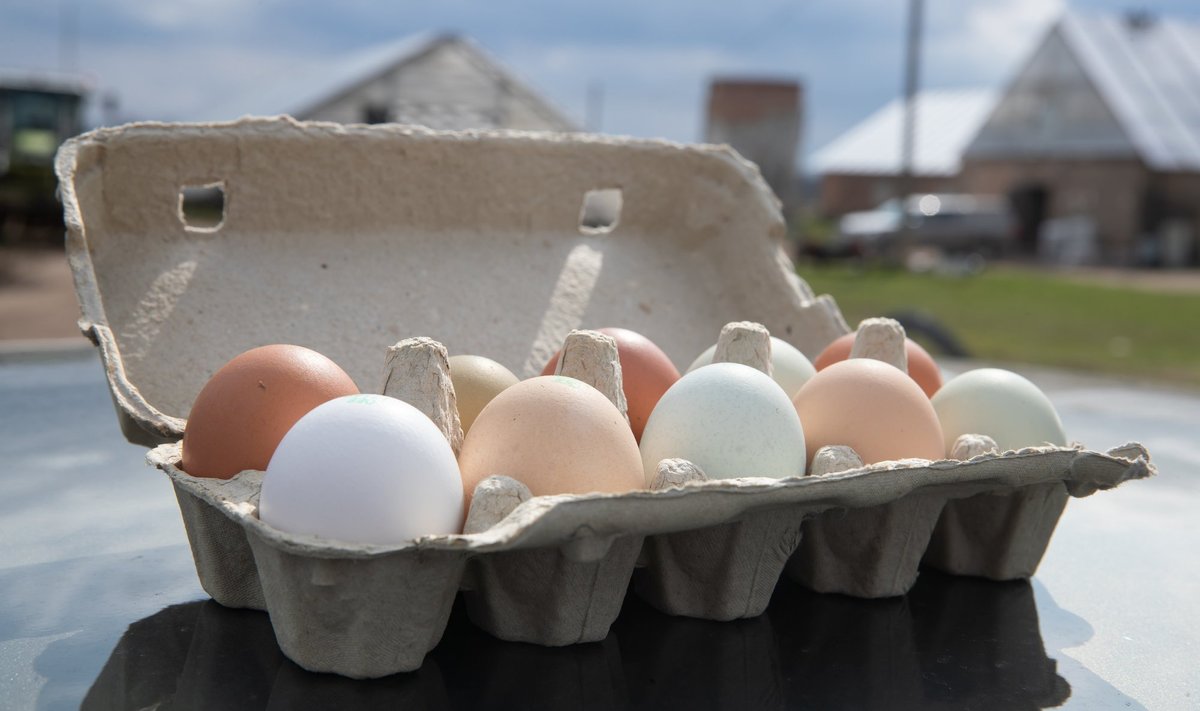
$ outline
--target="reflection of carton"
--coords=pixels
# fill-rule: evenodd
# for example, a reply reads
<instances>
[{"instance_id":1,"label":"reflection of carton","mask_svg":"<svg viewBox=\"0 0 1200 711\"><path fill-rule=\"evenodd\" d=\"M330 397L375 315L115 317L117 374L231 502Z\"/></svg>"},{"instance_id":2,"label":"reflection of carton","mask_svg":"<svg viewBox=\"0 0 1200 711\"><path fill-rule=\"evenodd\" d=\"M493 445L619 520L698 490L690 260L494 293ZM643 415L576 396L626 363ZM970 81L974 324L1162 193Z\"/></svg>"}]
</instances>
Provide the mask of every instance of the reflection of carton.
<instances>
[{"instance_id":1,"label":"reflection of carton","mask_svg":"<svg viewBox=\"0 0 1200 711\"><path fill-rule=\"evenodd\" d=\"M848 329L831 298L814 296L780 251L784 227L775 202L754 168L727 149L598 137L497 133L441 133L400 126L361 127L256 119L211 126L147 124L94 132L67 143L58 156L70 256L83 309L82 327L99 347L123 429L131 441L152 444L179 439L190 403L212 372L235 354L264 343L289 342L312 346L341 364L368 392L378 380L384 347L403 336L432 335L456 352L487 354L526 376L536 374L573 327L616 324L648 334L679 364L712 343L724 323L748 317L811 355ZM442 634L457 589L468 589L467 608L475 622L500 637L557 645L603 638L619 609L640 550L645 556L635 589L666 612L721 620L761 614L785 565L813 588L865 596L897 595L911 586L927 543L996 527L973 514L935 525L947 500L1011 502L1033 486L1081 496L1153 472L1137 445L1106 455L1068 447L979 456L967 462L889 463L821 477L694 482L654 492L531 498L491 528L469 535L427 537L398 547L358 546L281 533L257 520L258 471L225 481L192 478L178 469L178 445L167 444L150 454L175 485L203 587L222 604L268 610L283 652L306 668L362 677L415 669ZM965 556L941 556L936 563L953 571L1005 576L1031 574L1057 517L1046 528L993 530ZM180 205L182 187L216 184L226 191L219 227L189 227ZM620 189L619 214L589 215L587 194ZM806 531L827 545L802 546ZM866 515L865 527L844 525Z\"/></svg>"}]
</instances>

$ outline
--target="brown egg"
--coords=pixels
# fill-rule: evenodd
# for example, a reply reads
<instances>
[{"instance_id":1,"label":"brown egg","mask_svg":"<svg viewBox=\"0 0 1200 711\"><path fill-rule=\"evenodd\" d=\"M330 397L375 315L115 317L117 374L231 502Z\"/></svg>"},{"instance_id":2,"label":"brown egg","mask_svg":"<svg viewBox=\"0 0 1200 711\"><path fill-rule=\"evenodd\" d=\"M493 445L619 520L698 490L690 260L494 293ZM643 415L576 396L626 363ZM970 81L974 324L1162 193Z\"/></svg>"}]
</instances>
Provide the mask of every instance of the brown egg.
<instances>
[{"instance_id":1,"label":"brown egg","mask_svg":"<svg viewBox=\"0 0 1200 711\"><path fill-rule=\"evenodd\" d=\"M940 370L932 358L924 348L911 339L906 339L906 350L909 374L921 387L927 397L931 397L940 389L942 382ZM819 371L834 363L848 359L855 339L855 332L840 337L832 342L813 362L814 367Z\"/></svg>"},{"instance_id":2,"label":"brown egg","mask_svg":"<svg viewBox=\"0 0 1200 711\"><path fill-rule=\"evenodd\" d=\"M649 339L633 331L621 328L599 328L598 331L613 338L616 342L622 371L623 392L626 398L630 425L636 439L639 443L650 414L662 396L680 377L680 373L663 351ZM557 367L561 351L550 360L542 371L542 375L553 375Z\"/></svg>"},{"instance_id":3,"label":"brown egg","mask_svg":"<svg viewBox=\"0 0 1200 711\"><path fill-rule=\"evenodd\" d=\"M181 469L192 475L227 479L246 469L265 470L279 442L297 420L317 406L334 398L360 392L355 384L339 366L319 353L296 345L268 345L247 351L229 361L212 376L195 399L186 424L182 447Z\"/></svg>"},{"instance_id":4,"label":"brown egg","mask_svg":"<svg viewBox=\"0 0 1200 711\"><path fill-rule=\"evenodd\" d=\"M831 364L821 370L798 391L793 400L803 427L809 462L820 447L828 445L844 445L852 447L866 464L907 458L940 459L945 457L942 430L933 405L915 381L891 365L870 358L854 358Z\"/></svg>"},{"instance_id":5,"label":"brown egg","mask_svg":"<svg viewBox=\"0 0 1200 711\"><path fill-rule=\"evenodd\" d=\"M534 495L600 492L621 492L642 488L644 484L641 455L629 428L615 406L595 388L575 379L558 376L540 376L523 381L504 390L483 409L466 435L459 458L465 493L470 497L481 480L494 475L508 476L526 484Z\"/></svg>"}]
</instances>

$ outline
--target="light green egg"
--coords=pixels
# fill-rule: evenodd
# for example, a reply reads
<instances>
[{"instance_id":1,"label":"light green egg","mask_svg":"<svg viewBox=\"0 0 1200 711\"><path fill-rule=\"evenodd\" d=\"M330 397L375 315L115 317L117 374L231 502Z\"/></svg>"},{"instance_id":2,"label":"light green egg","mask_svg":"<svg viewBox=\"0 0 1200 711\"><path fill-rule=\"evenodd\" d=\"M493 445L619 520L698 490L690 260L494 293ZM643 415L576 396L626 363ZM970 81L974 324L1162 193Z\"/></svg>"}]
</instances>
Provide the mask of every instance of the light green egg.
<instances>
[{"instance_id":1,"label":"light green egg","mask_svg":"<svg viewBox=\"0 0 1200 711\"><path fill-rule=\"evenodd\" d=\"M771 336L772 378L781 386L790 399L812 377L816 374L816 370L808 358L803 353L787 342L773 336ZM716 349L715 343L697 357L688 369L688 373L711 363Z\"/></svg>"},{"instance_id":2,"label":"light green egg","mask_svg":"<svg viewBox=\"0 0 1200 711\"><path fill-rule=\"evenodd\" d=\"M993 438L1002 452L1047 444L1065 446L1067 442L1061 421L1049 399L1037 386L1018 374L1003 369L985 368L965 372L946 383L931 400L942 427L948 453L958 437L964 434L982 434Z\"/></svg>"}]
</instances>

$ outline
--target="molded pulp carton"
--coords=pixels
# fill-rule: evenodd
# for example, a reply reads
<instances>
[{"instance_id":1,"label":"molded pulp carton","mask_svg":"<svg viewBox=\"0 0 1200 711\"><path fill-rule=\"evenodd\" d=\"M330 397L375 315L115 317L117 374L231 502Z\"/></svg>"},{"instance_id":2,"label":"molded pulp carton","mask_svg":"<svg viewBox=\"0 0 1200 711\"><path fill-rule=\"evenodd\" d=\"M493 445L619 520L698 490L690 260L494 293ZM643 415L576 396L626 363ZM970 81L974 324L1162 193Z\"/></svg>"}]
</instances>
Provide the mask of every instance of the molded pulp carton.
<instances>
[{"instance_id":1,"label":"molded pulp carton","mask_svg":"<svg viewBox=\"0 0 1200 711\"><path fill-rule=\"evenodd\" d=\"M310 346L338 362L366 392L381 390L384 349L403 338L429 335L451 352L487 355L524 377L536 374L574 328L614 325L646 333L681 367L715 340L725 324L749 318L812 356L848 329L832 298L813 294L781 251L784 226L775 200L756 169L727 148L590 136L494 132L436 132L413 127L306 124L278 117L207 125L143 124L92 132L64 144L58 159L71 262L83 311L80 327L98 345L123 431L130 441L156 446L149 459L172 478L203 586L221 604L267 610L284 653L305 668L367 678L415 669L439 639L460 588L473 621L499 637L556 645L603 639L629 586L666 613L728 620L760 614L783 571L815 589L871 597L903 594L914 582L921 559L946 571L1004 579L1032 575L1068 496L1082 496L1154 473L1144 449L1134 443L1105 454L1069 447L980 454L966 461L904 461L803 478L710 481L678 459L663 462L659 488L616 495L525 497L500 479L493 482L512 502L490 526L459 536L428 536L400 546L368 546L286 534L259 521L255 510L262 472L244 472L228 481L194 478L179 470L179 440L192 400L217 367L250 347L277 342ZM188 225L181 194L195 185L220 187L224 213L217 228Z\"/></svg>"}]
</instances>

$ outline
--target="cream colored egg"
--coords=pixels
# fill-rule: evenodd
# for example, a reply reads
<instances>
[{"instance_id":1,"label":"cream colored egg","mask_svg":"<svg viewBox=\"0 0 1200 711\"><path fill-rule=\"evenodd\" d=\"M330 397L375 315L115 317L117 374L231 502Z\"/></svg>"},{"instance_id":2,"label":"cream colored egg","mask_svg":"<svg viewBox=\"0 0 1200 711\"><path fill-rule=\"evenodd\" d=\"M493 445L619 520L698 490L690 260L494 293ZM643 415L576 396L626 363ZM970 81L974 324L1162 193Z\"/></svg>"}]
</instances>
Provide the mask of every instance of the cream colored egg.
<instances>
[{"instance_id":1,"label":"cream colored egg","mask_svg":"<svg viewBox=\"0 0 1200 711\"><path fill-rule=\"evenodd\" d=\"M450 376L455 392L460 420L464 434L469 430L480 412L494 397L507 388L518 383L519 379L509 370L495 361L481 356L467 355L456 355L449 358Z\"/></svg>"}]
</instances>

